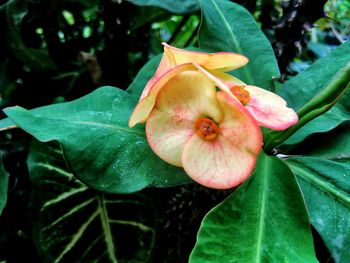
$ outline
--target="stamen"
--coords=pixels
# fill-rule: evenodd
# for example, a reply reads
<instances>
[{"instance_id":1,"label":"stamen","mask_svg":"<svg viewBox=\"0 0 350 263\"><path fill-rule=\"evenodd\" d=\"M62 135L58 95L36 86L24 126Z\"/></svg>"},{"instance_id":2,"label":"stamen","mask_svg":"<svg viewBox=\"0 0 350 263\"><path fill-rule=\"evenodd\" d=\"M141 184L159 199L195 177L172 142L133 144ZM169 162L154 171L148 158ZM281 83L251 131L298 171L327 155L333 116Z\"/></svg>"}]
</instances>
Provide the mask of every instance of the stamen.
<instances>
[{"instance_id":1,"label":"stamen","mask_svg":"<svg viewBox=\"0 0 350 263\"><path fill-rule=\"evenodd\" d=\"M246 105L250 100L250 95L248 91L244 89L244 86L234 86L230 89L233 94L243 105Z\"/></svg>"},{"instance_id":2,"label":"stamen","mask_svg":"<svg viewBox=\"0 0 350 263\"><path fill-rule=\"evenodd\" d=\"M220 130L217 124L212 120L208 118L201 118L197 120L195 124L195 130L198 136L205 140L214 140L218 135L220 131Z\"/></svg>"}]
</instances>

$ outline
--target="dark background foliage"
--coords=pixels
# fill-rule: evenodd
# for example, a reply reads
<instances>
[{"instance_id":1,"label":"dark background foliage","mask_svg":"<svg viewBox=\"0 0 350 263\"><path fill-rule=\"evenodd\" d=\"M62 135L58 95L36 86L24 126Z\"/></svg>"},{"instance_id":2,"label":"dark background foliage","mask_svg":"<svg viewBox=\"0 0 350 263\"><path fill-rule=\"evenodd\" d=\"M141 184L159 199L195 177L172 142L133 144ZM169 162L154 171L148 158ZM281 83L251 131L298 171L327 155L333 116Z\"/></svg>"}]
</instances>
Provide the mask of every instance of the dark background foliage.
<instances>
[{"instance_id":1,"label":"dark background foliage","mask_svg":"<svg viewBox=\"0 0 350 263\"><path fill-rule=\"evenodd\" d=\"M178 47L197 46L196 35L199 24L199 9L195 7L190 10L185 10L179 7L176 14L158 7L134 5L129 1L99 0L76 1L66 0L0 0L0 108L15 105L20 105L28 109L48 104L72 100L86 94L103 85L110 85L126 89L142 66L152 57L162 51L161 42L165 41ZM236 2L244 6L253 14L272 43L282 74L280 81L305 69L311 62L324 55L349 37L350 18L346 14L350 7L347 1L304 0L278 1L271 0L253 1L244 0ZM26 163L30 138L23 131L15 130L10 132L0 133L0 145L5 169L10 175L8 203L0 219L0 261L15 262L41 262L32 241L30 201L31 187ZM194 243L200 222L207 211L229 194L230 191L215 191L192 184L168 189L148 189L144 193L159 196L158 208L164 211L164 217L158 222L162 229L154 258L159 262L186 262ZM318 256L321 262L333 262L318 235L314 231L314 239Z\"/></svg>"}]
</instances>

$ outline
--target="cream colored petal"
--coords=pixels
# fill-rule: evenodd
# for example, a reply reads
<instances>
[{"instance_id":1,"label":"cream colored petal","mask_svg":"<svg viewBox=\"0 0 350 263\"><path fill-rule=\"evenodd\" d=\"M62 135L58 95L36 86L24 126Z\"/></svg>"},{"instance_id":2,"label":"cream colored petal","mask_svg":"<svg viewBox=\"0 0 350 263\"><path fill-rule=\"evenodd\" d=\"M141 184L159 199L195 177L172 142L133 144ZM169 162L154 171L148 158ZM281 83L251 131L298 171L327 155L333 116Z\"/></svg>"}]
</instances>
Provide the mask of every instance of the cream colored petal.
<instances>
[{"instance_id":1,"label":"cream colored petal","mask_svg":"<svg viewBox=\"0 0 350 263\"><path fill-rule=\"evenodd\" d=\"M205 141L195 134L186 142L181 156L182 164L184 169L192 179L201 184L210 188L223 189L231 188L238 185L250 175L255 167L256 161L262 146L262 137L260 129L250 115L243 111L232 102L232 98L223 92L218 92L217 96L224 113L224 118L220 125L221 134L214 141Z\"/></svg>"},{"instance_id":2,"label":"cream colored petal","mask_svg":"<svg viewBox=\"0 0 350 263\"><path fill-rule=\"evenodd\" d=\"M214 74L210 73L213 71L209 71L197 64L195 64L195 66L200 72L208 77L219 89L223 91L235 101L237 105L241 105L241 104L237 98L233 95L230 89L231 88L231 84L225 81L226 80L228 80L228 77L220 74ZM221 79L217 76L221 76L226 78L225 79ZM232 81L234 81L234 79L229 79ZM226 75L228 74L222 73ZM238 78L237 81L238 82L239 82Z\"/></svg>"},{"instance_id":3,"label":"cream colored petal","mask_svg":"<svg viewBox=\"0 0 350 263\"><path fill-rule=\"evenodd\" d=\"M190 62L198 64L208 69L213 69L220 70L226 72L244 66L249 62L248 58L242 55L231 52L206 53L202 52L185 50L173 47L163 42L164 50L168 50L172 53L174 58L177 65Z\"/></svg>"},{"instance_id":4,"label":"cream colored petal","mask_svg":"<svg viewBox=\"0 0 350 263\"><path fill-rule=\"evenodd\" d=\"M162 159L168 163L177 166L182 166L181 161L181 154L185 143L194 133L194 126L193 121L182 119L176 115L170 116L168 112L164 112L157 109L152 111L152 112L146 124L146 132L148 141L153 151Z\"/></svg>"},{"instance_id":5,"label":"cream colored petal","mask_svg":"<svg viewBox=\"0 0 350 263\"><path fill-rule=\"evenodd\" d=\"M148 141L153 151L161 158L167 162L181 167L181 153L184 145L189 138L195 133L194 128L196 120L202 117L209 117L219 122L222 117L221 109L216 99L215 87L210 80L209 80L199 72L189 71L180 74L171 79L162 89L158 95L156 104L154 109L147 120L146 131Z\"/></svg>"},{"instance_id":6,"label":"cream colored petal","mask_svg":"<svg viewBox=\"0 0 350 263\"><path fill-rule=\"evenodd\" d=\"M154 106L156 98L158 93L162 88L170 79L184 71L192 71L197 69L193 64L189 63L187 64L183 64L170 69L159 78L152 82L152 86L148 88L147 96L140 100L133 111L129 120L129 127L133 127L138 123L145 122L147 119Z\"/></svg>"},{"instance_id":7,"label":"cream colored petal","mask_svg":"<svg viewBox=\"0 0 350 263\"><path fill-rule=\"evenodd\" d=\"M247 85L244 82L237 78L231 75L230 74L215 70L207 70L208 72L214 76L219 79L227 85L231 87L236 85L241 86Z\"/></svg>"},{"instance_id":8,"label":"cream colored petal","mask_svg":"<svg viewBox=\"0 0 350 263\"><path fill-rule=\"evenodd\" d=\"M246 108L258 123L259 125L276 130L284 130L298 122L298 117L294 110L287 107L286 101L279 96L273 93L255 86L246 86L245 89L249 92L250 96L250 100L246 107Z\"/></svg>"}]
</instances>

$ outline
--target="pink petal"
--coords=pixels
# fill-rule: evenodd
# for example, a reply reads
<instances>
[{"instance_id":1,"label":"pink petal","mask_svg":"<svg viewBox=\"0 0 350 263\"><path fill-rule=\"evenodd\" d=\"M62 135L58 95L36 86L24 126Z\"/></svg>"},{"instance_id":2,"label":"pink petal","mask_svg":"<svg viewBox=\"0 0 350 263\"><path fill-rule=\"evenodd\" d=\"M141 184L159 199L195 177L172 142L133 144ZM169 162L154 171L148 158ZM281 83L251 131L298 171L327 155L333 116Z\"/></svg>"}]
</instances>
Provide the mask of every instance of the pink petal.
<instances>
[{"instance_id":1,"label":"pink petal","mask_svg":"<svg viewBox=\"0 0 350 263\"><path fill-rule=\"evenodd\" d=\"M154 109L147 120L146 131L148 141L152 149L160 158L173 165L182 166L181 161L181 154L183 147L186 142L194 133L194 126L197 119L203 117L210 117L218 121L222 119L222 113L215 94L216 90L212 82L199 72L193 71L187 71L176 76L167 82L157 96L157 101Z\"/></svg>"},{"instance_id":2,"label":"pink petal","mask_svg":"<svg viewBox=\"0 0 350 263\"><path fill-rule=\"evenodd\" d=\"M246 108L258 123L259 125L276 130L284 130L298 122L298 117L294 110L287 107L286 101L279 96L273 93L258 87L248 85L244 88L250 93L250 100L246 106Z\"/></svg>"},{"instance_id":3,"label":"pink petal","mask_svg":"<svg viewBox=\"0 0 350 263\"><path fill-rule=\"evenodd\" d=\"M184 146L181 158L183 167L187 174L195 181L205 186L218 189L224 189L231 188L238 185L248 177L254 169L262 144L262 138L261 131L252 117L239 107L236 107L236 102L227 94L223 92L218 92L217 97L224 114L224 118L220 125L221 133L216 140L210 141L203 140L196 133L189 139Z\"/></svg>"},{"instance_id":4,"label":"pink petal","mask_svg":"<svg viewBox=\"0 0 350 263\"><path fill-rule=\"evenodd\" d=\"M170 70L176 66L175 60L172 54L168 49L164 49L164 52L162 58L154 75L148 82L143 91L139 100L141 101L143 98L147 96L149 92L152 87L158 80L160 78Z\"/></svg>"}]
</instances>

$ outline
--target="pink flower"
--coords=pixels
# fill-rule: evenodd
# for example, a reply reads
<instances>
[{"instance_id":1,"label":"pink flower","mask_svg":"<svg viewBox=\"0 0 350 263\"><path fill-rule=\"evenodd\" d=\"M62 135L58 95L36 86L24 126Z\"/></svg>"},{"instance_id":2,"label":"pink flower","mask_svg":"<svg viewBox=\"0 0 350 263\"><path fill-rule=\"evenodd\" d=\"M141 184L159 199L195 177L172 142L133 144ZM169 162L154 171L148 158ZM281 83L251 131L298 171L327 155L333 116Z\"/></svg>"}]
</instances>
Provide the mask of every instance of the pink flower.
<instances>
[{"instance_id":1,"label":"pink flower","mask_svg":"<svg viewBox=\"0 0 350 263\"><path fill-rule=\"evenodd\" d=\"M187 174L195 181L203 185L213 188L224 189L233 187L239 184L251 174L262 146L262 136L259 125L278 130L284 129L292 125L298 120L294 111L286 107L285 101L277 95L257 87L247 85L238 79L224 72L243 66L247 63L248 59L241 55L226 52L210 54L199 52L181 50L165 44L164 53L160 64L154 76L147 84L129 120L129 126L133 127L137 123L146 122L146 135L151 148L157 155L165 161L176 166L183 167Z\"/></svg>"},{"instance_id":2,"label":"pink flower","mask_svg":"<svg viewBox=\"0 0 350 263\"><path fill-rule=\"evenodd\" d=\"M201 184L209 187L221 189L230 188L239 184L251 174L262 146L262 139L261 130L248 112L233 97L222 91L216 92L215 84L203 74L197 71L188 71L179 74L169 80L158 94L155 106L147 119L146 128L147 139L152 149L160 158L173 165L183 167L186 172L192 179Z\"/></svg>"},{"instance_id":3,"label":"pink flower","mask_svg":"<svg viewBox=\"0 0 350 263\"><path fill-rule=\"evenodd\" d=\"M139 101L129 121L129 126L132 127L138 123L141 123L145 122L155 103L156 97L159 91L167 81L181 72L190 71L196 71L199 69L194 65L202 66L206 69L218 72L224 71L225 72L241 67L248 63L248 59L244 56L234 53L226 52L222 52L210 54L201 52L182 50L163 43L164 47L164 51L162 59L154 75L147 84L143 91Z\"/></svg>"}]
</instances>

